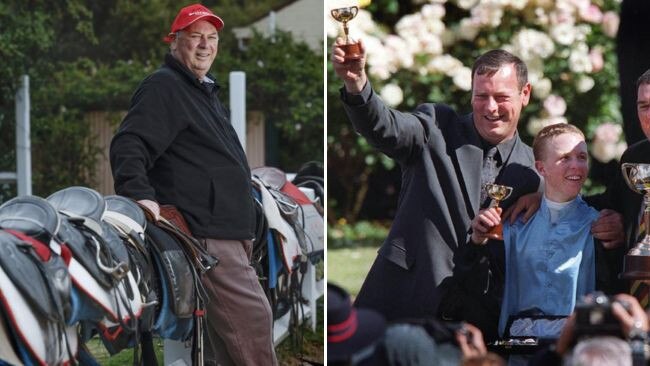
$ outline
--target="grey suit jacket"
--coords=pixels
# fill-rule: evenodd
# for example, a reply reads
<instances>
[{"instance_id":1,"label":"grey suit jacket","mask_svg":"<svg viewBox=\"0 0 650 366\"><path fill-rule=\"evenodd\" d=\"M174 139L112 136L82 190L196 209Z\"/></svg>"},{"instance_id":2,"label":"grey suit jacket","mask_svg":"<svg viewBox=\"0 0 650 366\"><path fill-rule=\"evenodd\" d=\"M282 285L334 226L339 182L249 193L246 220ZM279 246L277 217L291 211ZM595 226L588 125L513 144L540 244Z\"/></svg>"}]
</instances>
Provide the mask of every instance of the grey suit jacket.
<instances>
[{"instance_id":1,"label":"grey suit jacket","mask_svg":"<svg viewBox=\"0 0 650 366\"><path fill-rule=\"evenodd\" d=\"M439 286L444 279L452 274L454 253L459 246L466 244L471 221L479 209L480 183L483 155L480 138L473 124L472 115L460 116L448 106L440 104L422 104L413 113L403 113L387 107L367 85L362 93L365 103L358 105L345 104L345 109L355 129L375 147L398 162L402 171L402 185L396 215L388 236L379 250L379 255L366 279L357 299L357 305L374 308L390 319L427 316L435 314L440 292ZM513 187L513 193L502 205L506 208L522 194L538 191L541 180L535 171L532 150L517 137L513 149L495 182ZM349 95L343 99L350 101Z\"/></svg>"}]
</instances>

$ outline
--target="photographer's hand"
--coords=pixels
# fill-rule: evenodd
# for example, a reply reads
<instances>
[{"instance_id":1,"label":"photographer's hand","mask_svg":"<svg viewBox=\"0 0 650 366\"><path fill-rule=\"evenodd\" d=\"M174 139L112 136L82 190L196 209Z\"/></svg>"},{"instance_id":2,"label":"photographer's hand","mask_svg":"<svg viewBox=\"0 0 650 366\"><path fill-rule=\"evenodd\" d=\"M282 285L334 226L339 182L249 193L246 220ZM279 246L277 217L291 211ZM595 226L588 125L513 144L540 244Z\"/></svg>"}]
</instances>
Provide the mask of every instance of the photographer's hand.
<instances>
[{"instance_id":1,"label":"photographer's hand","mask_svg":"<svg viewBox=\"0 0 650 366\"><path fill-rule=\"evenodd\" d=\"M621 324L623 334L628 335L632 334L634 332L647 332L649 328L648 320L648 316L643 309L635 297L627 294L619 294L614 297L616 301L612 302L612 314L618 319Z\"/></svg>"},{"instance_id":2,"label":"photographer's hand","mask_svg":"<svg viewBox=\"0 0 650 366\"><path fill-rule=\"evenodd\" d=\"M565 354L571 347L574 340L575 328L576 313L574 311L567 319L560 335L556 343L556 352L561 356Z\"/></svg>"},{"instance_id":3,"label":"photographer's hand","mask_svg":"<svg viewBox=\"0 0 650 366\"><path fill-rule=\"evenodd\" d=\"M487 351L483 338L482 333L478 328L471 324L465 323L460 330L456 331L455 336L464 358L476 357L485 355Z\"/></svg>"}]
</instances>

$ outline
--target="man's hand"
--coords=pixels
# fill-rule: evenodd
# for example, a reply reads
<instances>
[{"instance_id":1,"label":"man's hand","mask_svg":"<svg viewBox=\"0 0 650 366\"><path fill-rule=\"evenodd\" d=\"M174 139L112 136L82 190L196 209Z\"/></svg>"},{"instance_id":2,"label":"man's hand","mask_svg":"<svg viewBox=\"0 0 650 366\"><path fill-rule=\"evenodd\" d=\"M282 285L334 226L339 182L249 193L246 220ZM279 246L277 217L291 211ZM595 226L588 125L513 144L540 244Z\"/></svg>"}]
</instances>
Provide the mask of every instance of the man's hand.
<instances>
[{"instance_id":1,"label":"man's hand","mask_svg":"<svg viewBox=\"0 0 650 366\"><path fill-rule=\"evenodd\" d=\"M464 323L461 329L456 332L455 336L464 359L474 357L486 355L487 351L483 338L482 333L478 328L473 325L468 323Z\"/></svg>"},{"instance_id":2,"label":"man's hand","mask_svg":"<svg viewBox=\"0 0 650 366\"><path fill-rule=\"evenodd\" d=\"M144 213L148 213L155 221L159 221L160 217L160 208L157 202L150 200L144 199L146 200L138 200L137 202L146 212Z\"/></svg>"},{"instance_id":3,"label":"man's hand","mask_svg":"<svg viewBox=\"0 0 650 366\"><path fill-rule=\"evenodd\" d=\"M574 311L567 319L559 337L556 343L556 351L559 355L563 355L568 352L574 340L575 336L575 330L576 314Z\"/></svg>"},{"instance_id":4,"label":"man's hand","mask_svg":"<svg viewBox=\"0 0 650 366\"><path fill-rule=\"evenodd\" d=\"M624 236L623 219L621 214L613 210L605 209L600 212L598 219L592 224L591 231L594 237L600 240L606 249L613 249L621 246L624 242Z\"/></svg>"},{"instance_id":5,"label":"man's hand","mask_svg":"<svg viewBox=\"0 0 650 366\"><path fill-rule=\"evenodd\" d=\"M501 222L501 214L502 210L500 207L492 208L481 210L473 220L471 224L472 232L471 239L474 244L485 244L488 239L498 239L497 233L489 234L488 231Z\"/></svg>"},{"instance_id":6,"label":"man's hand","mask_svg":"<svg viewBox=\"0 0 650 366\"><path fill-rule=\"evenodd\" d=\"M357 60L345 60L345 52L341 46L345 44L345 40L339 36L336 40L332 48L331 60L333 65L334 70L339 77L344 82L347 92L353 94L359 94L367 82L367 77L365 71L366 55L365 48L361 40L358 41L361 55L361 58Z\"/></svg>"},{"instance_id":7,"label":"man's hand","mask_svg":"<svg viewBox=\"0 0 650 366\"><path fill-rule=\"evenodd\" d=\"M619 321L624 335L629 335L632 330L638 331L647 332L649 328L648 320L648 316L635 297L628 294L618 294L614 296L616 301L612 303L611 309L612 313ZM627 310L623 305L621 304L626 304Z\"/></svg>"},{"instance_id":8,"label":"man's hand","mask_svg":"<svg viewBox=\"0 0 650 366\"><path fill-rule=\"evenodd\" d=\"M522 196L516 201L514 205L510 206L504 213L504 218L509 219L511 224L515 222L518 217L523 213L521 219L525 224L539 208L541 204L542 194L541 192L536 192L528 194Z\"/></svg>"}]
</instances>

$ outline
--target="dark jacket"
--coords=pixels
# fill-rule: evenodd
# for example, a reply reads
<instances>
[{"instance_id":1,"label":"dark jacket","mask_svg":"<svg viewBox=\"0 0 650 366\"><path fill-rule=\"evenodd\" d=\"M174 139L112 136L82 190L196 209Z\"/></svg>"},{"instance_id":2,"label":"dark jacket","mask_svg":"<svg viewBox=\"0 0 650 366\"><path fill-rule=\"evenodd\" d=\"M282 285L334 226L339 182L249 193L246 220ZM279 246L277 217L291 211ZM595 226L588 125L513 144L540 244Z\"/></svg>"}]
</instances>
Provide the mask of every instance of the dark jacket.
<instances>
[{"instance_id":1,"label":"dark jacket","mask_svg":"<svg viewBox=\"0 0 650 366\"><path fill-rule=\"evenodd\" d=\"M195 237L241 240L253 238L254 210L251 188L250 172L243 149L229 120L229 114L218 98L219 87L215 85L211 88L204 87L188 69L168 53L164 65L144 80L133 95L130 108L111 144L110 157L116 193L138 200L143 199L155 200L161 204L173 204L181 211Z\"/></svg>"},{"instance_id":2,"label":"dark jacket","mask_svg":"<svg viewBox=\"0 0 650 366\"><path fill-rule=\"evenodd\" d=\"M637 241L636 234L639 222L638 220L644 196L635 192L626 184L619 165L614 176L608 183L606 191L601 194L584 198L588 203L600 209L607 208L614 209L622 214L624 219L625 241L626 251L633 247ZM620 161L621 163L650 163L650 141L644 140L631 145L623 154Z\"/></svg>"},{"instance_id":3,"label":"dark jacket","mask_svg":"<svg viewBox=\"0 0 650 366\"><path fill-rule=\"evenodd\" d=\"M402 171L402 187L400 192L397 212L388 236L379 251L379 255L364 282L356 301L357 306L375 308L390 320L405 317L425 317L435 315L440 296L439 284L452 273L454 252L467 242L470 223L479 208L480 192L480 177L483 159L483 147L470 115L461 116L448 106L440 104L422 104L413 113L405 113L387 108L367 85L362 93L361 102L344 93L345 109L354 127L368 142L399 163ZM512 196L502 203L505 208L522 195L537 191L541 180L532 167L534 162L531 149L516 136L510 157L504 157L504 165L495 182L514 187Z\"/></svg>"}]
</instances>

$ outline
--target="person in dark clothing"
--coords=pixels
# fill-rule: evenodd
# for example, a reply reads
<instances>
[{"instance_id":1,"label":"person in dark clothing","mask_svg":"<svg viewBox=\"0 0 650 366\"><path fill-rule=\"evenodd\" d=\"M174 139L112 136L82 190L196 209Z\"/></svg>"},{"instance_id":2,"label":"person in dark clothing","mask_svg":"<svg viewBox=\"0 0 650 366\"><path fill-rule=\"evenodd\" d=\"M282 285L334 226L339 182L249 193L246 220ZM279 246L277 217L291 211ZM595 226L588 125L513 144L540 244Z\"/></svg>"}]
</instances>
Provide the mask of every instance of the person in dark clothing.
<instances>
[{"instance_id":1,"label":"person in dark clothing","mask_svg":"<svg viewBox=\"0 0 650 366\"><path fill-rule=\"evenodd\" d=\"M346 61L341 39L333 46L332 57L333 68L346 85L340 90L345 109L355 129L375 147L398 162L402 170L402 185L397 213L389 233L356 299L356 305L375 309L391 320L407 317L434 317L444 288L443 280L452 274L454 252L467 243L470 223L478 210L491 202L482 193L482 184L493 182L513 187L513 194L502 203L506 208L520 196L540 190L540 178L534 170L532 150L518 137L517 126L522 109L528 104L531 89L525 64L518 58L503 50L489 51L476 60L473 71L472 114L460 116L447 105L429 103L420 105L414 112L406 113L388 108L372 89L365 72L365 50L362 46L362 58L357 61Z\"/></svg>"},{"instance_id":2,"label":"person in dark clothing","mask_svg":"<svg viewBox=\"0 0 650 366\"><path fill-rule=\"evenodd\" d=\"M116 193L136 200L156 217L160 214L159 204L174 205L182 214L192 232L221 263L203 275L202 280L210 298L206 311L207 322L206 338L214 348L207 347L206 364L277 365L273 344L271 308L250 262L255 223L255 212L249 168L245 154L229 119L229 113L219 99L219 86L208 72L217 54L219 34L224 25L223 21L200 3L181 8L165 40L171 46L163 65L141 83L132 98L130 108L111 143L110 156Z\"/></svg>"},{"instance_id":3,"label":"person in dark clothing","mask_svg":"<svg viewBox=\"0 0 650 366\"><path fill-rule=\"evenodd\" d=\"M598 207L605 207L612 208L622 213L624 222L625 250L632 248L637 242L641 234L640 227L642 217L641 213L643 206L643 196L633 191L627 186L619 166L624 163L650 163L650 68L638 78L636 85L637 93L636 101L637 115L640 122L640 127L647 138L628 147L624 152L614 176L608 183L606 191L601 194L590 197L590 203Z\"/></svg>"}]
</instances>

